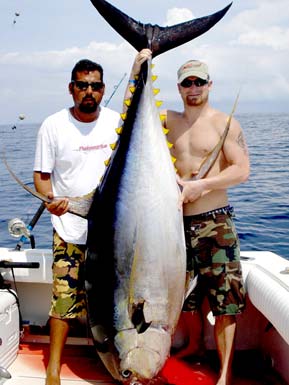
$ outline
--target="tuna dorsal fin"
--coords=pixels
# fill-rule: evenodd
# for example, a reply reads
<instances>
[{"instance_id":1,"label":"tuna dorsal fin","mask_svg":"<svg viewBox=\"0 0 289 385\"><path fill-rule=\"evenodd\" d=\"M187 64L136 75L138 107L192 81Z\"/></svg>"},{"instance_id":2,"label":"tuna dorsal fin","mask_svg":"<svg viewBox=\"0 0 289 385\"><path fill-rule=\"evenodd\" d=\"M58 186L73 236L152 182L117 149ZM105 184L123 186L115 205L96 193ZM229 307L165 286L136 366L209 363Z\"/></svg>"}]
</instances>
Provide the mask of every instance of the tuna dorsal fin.
<instances>
[{"instance_id":1,"label":"tuna dorsal fin","mask_svg":"<svg viewBox=\"0 0 289 385\"><path fill-rule=\"evenodd\" d=\"M211 15L192 20L172 26L165 27L161 27L157 25L145 24L135 20L104 0L91 0L92 4L109 24L125 39L135 48L139 51L144 48L151 48L154 57L160 54L183 44L201 35L206 32L216 24L226 13L233 3L231 3L223 9Z\"/></svg>"}]
</instances>

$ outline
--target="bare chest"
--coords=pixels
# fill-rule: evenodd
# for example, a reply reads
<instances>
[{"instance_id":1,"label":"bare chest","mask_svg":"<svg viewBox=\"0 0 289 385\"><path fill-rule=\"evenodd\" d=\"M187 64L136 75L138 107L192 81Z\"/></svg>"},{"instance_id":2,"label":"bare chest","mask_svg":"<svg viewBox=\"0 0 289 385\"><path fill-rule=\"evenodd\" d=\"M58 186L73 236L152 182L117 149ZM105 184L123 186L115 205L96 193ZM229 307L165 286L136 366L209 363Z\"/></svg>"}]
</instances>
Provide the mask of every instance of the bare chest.
<instances>
[{"instance_id":1,"label":"bare chest","mask_svg":"<svg viewBox=\"0 0 289 385\"><path fill-rule=\"evenodd\" d=\"M201 159L207 156L214 148L218 142L220 138L219 133L211 126L206 127L197 125L190 128L184 130L180 133L175 130L172 130L169 132L168 139L172 144L172 152L176 155L181 156L182 154L193 157L197 159Z\"/></svg>"},{"instance_id":2,"label":"bare chest","mask_svg":"<svg viewBox=\"0 0 289 385\"><path fill-rule=\"evenodd\" d=\"M193 175L199 168L203 160L210 154L217 144L219 142L220 136L219 132L209 123L204 122L201 124L197 124L187 127L184 123L182 128L180 125L173 126L168 135L168 139L172 144L171 153L176 159L176 163L175 165L181 175L189 177Z\"/></svg>"}]
</instances>

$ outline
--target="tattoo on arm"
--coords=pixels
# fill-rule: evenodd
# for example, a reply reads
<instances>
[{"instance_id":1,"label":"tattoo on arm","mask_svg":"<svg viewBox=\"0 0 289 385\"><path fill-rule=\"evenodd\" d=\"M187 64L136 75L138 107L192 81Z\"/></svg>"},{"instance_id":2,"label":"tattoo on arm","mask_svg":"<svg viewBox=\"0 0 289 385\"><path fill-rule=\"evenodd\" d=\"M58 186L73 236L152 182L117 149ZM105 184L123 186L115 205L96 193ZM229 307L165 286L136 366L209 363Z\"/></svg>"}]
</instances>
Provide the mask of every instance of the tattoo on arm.
<instances>
[{"instance_id":1,"label":"tattoo on arm","mask_svg":"<svg viewBox=\"0 0 289 385\"><path fill-rule=\"evenodd\" d=\"M240 134L238 136L237 140L236 140L238 144L244 151L246 153L248 152L246 142L244 136L242 132L240 132Z\"/></svg>"}]
</instances>

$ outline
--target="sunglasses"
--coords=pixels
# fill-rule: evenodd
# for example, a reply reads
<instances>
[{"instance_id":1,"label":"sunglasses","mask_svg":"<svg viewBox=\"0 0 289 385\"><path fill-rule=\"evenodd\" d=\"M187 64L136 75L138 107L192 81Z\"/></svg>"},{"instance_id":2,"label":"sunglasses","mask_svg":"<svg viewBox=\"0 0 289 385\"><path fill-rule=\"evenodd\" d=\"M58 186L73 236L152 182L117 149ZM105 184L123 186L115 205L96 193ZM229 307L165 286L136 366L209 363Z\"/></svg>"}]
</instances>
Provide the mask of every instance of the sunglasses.
<instances>
[{"instance_id":1,"label":"sunglasses","mask_svg":"<svg viewBox=\"0 0 289 385\"><path fill-rule=\"evenodd\" d=\"M72 83L74 83L78 89L82 91L86 91L87 90L90 85L93 91L99 91L103 88L104 84L103 82L92 82L76 81L72 81Z\"/></svg>"},{"instance_id":2,"label":"sunglasses","mask_svg":"<svg viewBox=\"0 0 289 385\"><path fill-rule=\"evenodd\" d=\"M208 84L208 80L206 80L199 78L194 79L194 80L186 78L179 84L184 88L188 88L194 85L197 87L201 87L207 84Z\"/></svg>"}]
</instances>

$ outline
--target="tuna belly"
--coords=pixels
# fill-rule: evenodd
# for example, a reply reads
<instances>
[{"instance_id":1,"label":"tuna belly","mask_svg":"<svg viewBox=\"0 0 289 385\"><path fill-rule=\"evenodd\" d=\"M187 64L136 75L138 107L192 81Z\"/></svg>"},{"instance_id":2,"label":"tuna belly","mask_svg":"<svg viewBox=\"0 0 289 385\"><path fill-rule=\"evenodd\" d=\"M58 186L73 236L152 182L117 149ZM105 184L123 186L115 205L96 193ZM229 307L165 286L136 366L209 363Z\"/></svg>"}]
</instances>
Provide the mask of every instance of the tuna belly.
<instances>
[{"instance_id":1,"label":"tuna belly","mask_svg":"<svg viewBox=\"0 0 289 385\"><path fill-rule=\"evenodd\" d=\"M117 283L115 291L115 314L114 324L117 334L115 343L121 359L121 367L130 366L130 371L137 371L131 366L137 364L139 355L148 363L148 367L143 368L142 376L148 377L160 369L169 353L171 337L177 322L184 298L186 257L182 213L178 208L179 189L176 183L175 172L160 121L158 111L152 98L151 83L148 81L140 102L120 189L119 197L116 207L116 218L114 246ZM142 306L142 315L137 321L134 312ZM144 332L140 323L147 325Z\"/></svg>"}]
</instances>

